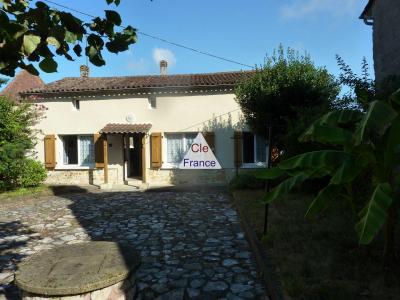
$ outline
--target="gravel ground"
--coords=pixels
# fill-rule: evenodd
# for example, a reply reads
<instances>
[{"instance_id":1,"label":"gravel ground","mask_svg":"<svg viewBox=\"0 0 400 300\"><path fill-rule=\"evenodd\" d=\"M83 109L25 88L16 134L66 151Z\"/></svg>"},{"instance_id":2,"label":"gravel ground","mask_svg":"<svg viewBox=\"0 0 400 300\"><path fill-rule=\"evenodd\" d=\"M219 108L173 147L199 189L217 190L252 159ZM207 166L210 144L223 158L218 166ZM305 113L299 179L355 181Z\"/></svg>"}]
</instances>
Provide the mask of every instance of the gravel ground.
<instances>
[{"instance_id":1,"label":"gravel ground","mask_svg":"<svg viewBox=\"0 0 400 300\"><path fill-rule=\"evenodd\" d=\"M258 278L254 261L247 242L241 229L237 213L232 207L227 194L220 192L163 191L159 192L102 192L45 197L29 201L18 200L15 204L9 202L0 209L0 299L18 299L17 290L12 283L14 271L17 263L35 252L60 245L92 240L103 240L132 245L141 253L142 263L137 273L139 292L138 299L267 299L264 286Z\"/></svg>"}]
</instances>

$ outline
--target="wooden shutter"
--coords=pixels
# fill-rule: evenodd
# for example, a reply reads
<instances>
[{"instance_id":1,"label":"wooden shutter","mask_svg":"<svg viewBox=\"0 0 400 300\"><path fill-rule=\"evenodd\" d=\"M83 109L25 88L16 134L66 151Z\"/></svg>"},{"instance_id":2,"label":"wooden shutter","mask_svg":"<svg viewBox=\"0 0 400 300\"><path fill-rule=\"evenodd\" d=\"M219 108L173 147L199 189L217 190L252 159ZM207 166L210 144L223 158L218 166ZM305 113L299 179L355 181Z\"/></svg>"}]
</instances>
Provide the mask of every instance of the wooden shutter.
<instances>
[{"instance_id":1,"label":"wooden shutter","mask_svg":"<svg viewBox=\"0 0 400 300\"><path fill-rule=\"evenodd\" d=\"M95 159L95 167L98 168L104 168L104 141L106 140L105 136L104 136L100 134L94 134L94 139Z\"/></svg>"},{"instance_id":2,"label":"wooden shutter","mask_svg":"<svg viewBox=\"0 0 400 300\"><path fill-rule=\"evenodd\" d=\"M56 141L55 135L45 135L44 140L44 151L45 163L45 167L48 169L54 169L56 165L56 158L55 139Z\"/></svg>"},{"instance_id":3,"label":"wooden shutter","mask_svg":"<svg viewBox=\"0 0 400 300\"><path fill-rule=\"evenodd\" d=\"M209 146L214 153L215 155L215 136L214 132L204 132L203 134L206 141Z\"/></svg>"},{"instance_id":4,"label":"wooden shutter","mask_svg":"<svg viewBox=\"0 0 400 300\"><path fill-rule=\"evenodd\" d=\"M162 164L162 134L160 133L152 133L151 136L151 164L152 168L161 168Z\"/></svg>"},{"instance_id":5,"label":"wooden shutter","mask_svg":"<svg viewBox=\"0 0 400 300\"><path fill-rule=\"evenodd\" d=\"M234 159L235 167L240 167L242 164L242 132L236 131L234 133Z\"/></svg>"}]
</instances>

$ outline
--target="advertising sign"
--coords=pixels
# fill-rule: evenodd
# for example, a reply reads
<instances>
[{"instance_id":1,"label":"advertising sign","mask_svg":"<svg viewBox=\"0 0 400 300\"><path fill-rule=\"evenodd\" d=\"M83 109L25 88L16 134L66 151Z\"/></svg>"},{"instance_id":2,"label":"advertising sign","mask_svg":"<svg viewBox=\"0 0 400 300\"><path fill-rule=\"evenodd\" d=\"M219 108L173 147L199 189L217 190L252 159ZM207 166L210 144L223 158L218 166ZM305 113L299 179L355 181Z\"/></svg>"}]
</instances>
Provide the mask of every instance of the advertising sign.
<instances>
[{"instance_id":1,"label":"advertising sign","mask_svg":"<svg viewBox=\"0 0 400 300\"><path fill-rule=\"evenodd\" d=\"M179 166L179 169L222 169L219 163L204 137L200 132L193 141L193 142L183 159Z\"/></svg>"}]
</instances>

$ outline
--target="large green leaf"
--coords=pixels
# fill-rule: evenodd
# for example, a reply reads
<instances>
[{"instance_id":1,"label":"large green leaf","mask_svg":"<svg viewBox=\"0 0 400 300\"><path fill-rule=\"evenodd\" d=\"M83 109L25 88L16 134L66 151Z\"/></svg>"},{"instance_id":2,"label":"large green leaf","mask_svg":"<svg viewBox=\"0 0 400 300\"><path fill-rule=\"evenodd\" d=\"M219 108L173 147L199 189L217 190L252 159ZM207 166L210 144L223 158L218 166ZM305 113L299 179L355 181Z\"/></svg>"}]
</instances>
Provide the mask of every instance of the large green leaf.
<instances>
[{"instance_id":1,"label":"large green leaf","mask_svg":"<svg viewBox=\"0 0 400 300\"><path fill-rule=\"evenodd\" d=\"M392 123L389 129L385 138L385 144L384 148L383 155L384 166L385 170L389 170L395 167L399 163L400 155L400 117L397 117Z\"/></svg>"},{"instance_id":2,"label":"large green leaf","mask_svg":"<svg viewBox=\"0 0 400 300\"><path fill-rule=\"evenodd\" d=\"M309 175L303 173L289 178L284 181L277 186L272 190L263 196L262 200L267 203L269 203L273 201L279 197L289 192L295 187L299 185L310 177Z\"/></svg>"},{"instance_id":3,"label":"large green leaf","mask_svg":"<svg viewBox=\"0 0 400 300\"><path fill-rule=\"evenodd\" d=\"M257 177L255 178L267 180L270 179L275 179L285 175L286 172L284 170L280 169L277 167L273 168L267 169L263 169L257 172L255 176Z\"/></svg>"},{"instance_id":4,"label":"large green leaf","mask_svg":"<svg viewBox=\"0 0 400 300\"><path fill-rule=\"evenodd\" d=\"M339 145L346 145L351 143L353 135L350 131L337 127L333 126L313 124L305 133L304 131L303 135L299 138L299 141L304 142L309 141L313 141L326 144Z\"/></svg>"},{"instance_id":5,"label":"large green leaf","mask_svg":"<svg viewBox=\"0 0 400 300\"><path fill-rule=\"evenodd\" d=\"M387 219L387 211L393 201L391 197L391 188L390 184L386 183L379 183L376 187L369 202L359 214L361 218L359 222L357 223L355 228L358 235L360 244L368 244L371 242Z\"/></svg>"},{"instance_id":6,"label":"large green leaf","mask_svg":"<svg viewBox=\"0 0 400 300\"><path fill-rule=\"evenodd\" d=\"M399 89L393 93L390 98L390 100L398 105L400 105L400 89Z\"/></svg>"},{"instance_id":7,"label":"large green leaf","mask_svg":"<svg viewBox=\"0 0 400 300\"><path fill-rule=\"evenodd\" d=\"M24 34L23 40L22 49L24 53L28 56L34 52L38 46L40 42L40 37L36 35L30 34L26 34L25 36Z\"/></svg>"},{"instance_id":8,"label":"large green leaf","mask_svg":"<svg viewBox=\"0 0 400 300\"><path fill-rule=\"evenodd\" d=\"M48 37L47 36L46 42L51 45L55 46L57 49L60 48L61 45L59 41L54 37L50 37L52 36Z\"/></svg>"},{"instance_id":9,"label":"large green leaf","mask_svg":"<svg viewBox=\"0 0 400 300\"><path fill-rule=\"evenodd\" d=\"M379 135L383 135L390 124L399 114L387 103L383 101L378 100L371 103L367 112L361 121L357 136L357 143L359 144L364 141L369 131L373 131Z\"/></svg>"},{"instance_id":10,"label":"large green leaf","mask_svg":"<svg viewBox=\"0 0 400 300\"><path fill-rule=\"evenodd\" d=\"M361 156L357 158L353 157L344 161L342 165L338 168L332 177L330 183L334 185L338 185L345 184L352 182L356 177L360 175L368 164L368 161L363 157Z\"/></svg>"},{"instance_id":11,"label":"large green leaf","mask_svg":"<svg viewBox=\"0 0 400 300\"><path fill-rule=\"evenodd\" d=\"M58 66L56 62L53 58L49 57L45 57L39 64L39 67L44 71L48 73L56 72L57 70L57 66Z\"/></svg>"},{"instance_id":12,"label":"large green leaf","mask_svg":"<svg viewBox=\"0 0 400 300\"><path fill-rule=\"evenodd\" d=\"M320 150L306 153L295 156L280 163L278 167L284 170L294 169L298 168L302 168L318 170L324 169L328 171L333 171L337 168L346 160L350 159L352 156L349 154L342 151L330 150Z\"/></svg>"},{"instance_id":13,"label":"large green leaf","mask_svg":"<svg viewBox=\"0 0 400 300\"><path fill-rule=\"evenodd\" d=\"M327 207L333 200L338 198L338 194L341 188L338 186L330 184L320 191L316 197L314 199L308 208L307 213L306 211L305 217L310 217L314 216L321 211Z\"/></svg>"},{"instance_id":14,"label":"large green leaf","mask_svg":"<svg viewBox=\"0 0 400 300\"><path fill-rule=\"evenodd\" d=\"M122 21L120 16L116 11L110 10L105 10L106 18L108 21L118 26L120 26Z\"/></svg>"},{"instance_id":15,"label":"large green leaf","mask_svg":"<svg viewBox=\"0 0 400 300\"><path fill-rule=\"evenodd\" d=\"M360 111L356 110L337 110L328 113L323 116L314 122L314 124L323 125L332 125L334 126L343 125L356 122L361 119L363 115Z\"/></svg>"}]
</instances>

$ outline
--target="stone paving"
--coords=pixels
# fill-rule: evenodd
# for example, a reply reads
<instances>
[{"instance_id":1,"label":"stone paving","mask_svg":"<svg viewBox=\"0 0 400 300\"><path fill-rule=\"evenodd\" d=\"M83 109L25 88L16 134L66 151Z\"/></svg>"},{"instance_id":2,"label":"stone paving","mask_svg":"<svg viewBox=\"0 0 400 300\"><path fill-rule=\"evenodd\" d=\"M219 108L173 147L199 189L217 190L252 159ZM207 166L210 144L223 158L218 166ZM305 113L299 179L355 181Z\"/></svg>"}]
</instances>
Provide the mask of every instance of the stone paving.
<instances>
[{"instance_id":1,"label":"stone paving","mask_svg":"<svg viewBox=\"0 0 400 300\"><path fill-rule=\"evenodd\" d=\"M140 299L266 299L264 286L258 278L253 258L239 222L237 213L231 206L228 195L222 192L201 193L197 192L165 192L104 192L57 196L53 196L26 203L2 206L0 210L0 299L18 299L15 287L12 283L15 264L26 257L43 249L49 249L57 245L76 243L91 240L106 240L134 246L141 253L142 263L137 273L137 280Z\"/></svg>"}]
</instances>

